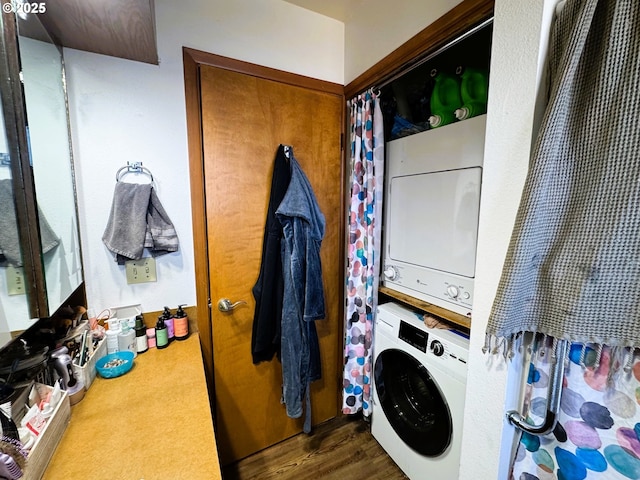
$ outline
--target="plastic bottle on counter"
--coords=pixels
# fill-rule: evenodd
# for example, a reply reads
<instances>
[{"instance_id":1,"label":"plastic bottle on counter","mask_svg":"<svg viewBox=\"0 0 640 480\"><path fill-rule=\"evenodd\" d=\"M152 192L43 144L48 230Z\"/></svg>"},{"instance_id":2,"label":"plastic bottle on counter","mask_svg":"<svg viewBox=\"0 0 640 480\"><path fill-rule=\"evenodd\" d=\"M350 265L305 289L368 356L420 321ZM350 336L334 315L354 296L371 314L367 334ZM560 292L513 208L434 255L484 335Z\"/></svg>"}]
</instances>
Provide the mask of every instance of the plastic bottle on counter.
<instances>
[{"instance_id":1,"label":"plastic bottle on counter","mask_svg":"<svg viewBox=\"0 0 640 480\"><path fill-rule=\"evenodd\" d=\"M169 342L173 341L175 336L174 319L169 308L165 305L163 313L163 319L166 326L167 327L168 339Z\"/></svg>"},{"instance_id":2,"label":"plastic bottle on counter","mask_svg":"<svg viewBox=\"0 0 640 480\"><path fill-rule=\"evenodd\" d=\"M137 355L136 342L136 338L135 331L130 328L129 323L125 321L121 323L121 331L118 335L118 343L119 351L131 351L134 355L134 359Z\"/></svg>"},{"instance_id":3,"label":"plastic bottle on counter","mask_svg":"<svg viewBox=\"0 0 640 480\"><path fill-rule=\"evenodd\" d=\"M107 354L118 352L119 348L118 336L120 332L120 323L118 319L109 319L105 321L108 328L106 331L107 347Z\"/></svg>"},{"instance_id":4,"label":"plastic bottle on counter","mask_svg":"<svg viewBox=\"0 0 640 480\"><path fill-rule=\"evenodd\" d=\"M187 304L182 304L178 306L175 316L174 314L174 332L176 340L184 340L188 338L189 332L189 322L188 317L182 308Z\"/></svg>"},{"instance_id":5,"label":"plastic bottle on counter","mask_svg":"<svg viewBox=\"0 0 640 480\"><path fill-rule=\"evenodd\" d=\"M147 335L147 331L146 327L144 323L144 319L142 315L137 315L136 318L135 333L136 345L136 349L137 353L143 353L147 351L149 347L148 342Z\"/></svg>"},{"instance_id":6,"label":"plastic bottle on counter","mask_svg":"<svg viewBox=\"0 0 640 480\"><path fill-rule=\"evenodd\" d=\"M159 350L167 347L169 343L168 335L168 331L167 327L165 323L164 315L159 315L157 323L155 328L156 338L156 346Z\"/></svg>"},{"instance_id":7,"label":"plastic bottle on counter","mask_svg":"<svg viewBox=\"0 0 640 480\"><path fill-rule=\"evenodd\" d=\"M150 348L155 348L156 346L156 332L155 327L151 327L146 329L146 333L148 346Z\"/></svg>"}]
</instances>

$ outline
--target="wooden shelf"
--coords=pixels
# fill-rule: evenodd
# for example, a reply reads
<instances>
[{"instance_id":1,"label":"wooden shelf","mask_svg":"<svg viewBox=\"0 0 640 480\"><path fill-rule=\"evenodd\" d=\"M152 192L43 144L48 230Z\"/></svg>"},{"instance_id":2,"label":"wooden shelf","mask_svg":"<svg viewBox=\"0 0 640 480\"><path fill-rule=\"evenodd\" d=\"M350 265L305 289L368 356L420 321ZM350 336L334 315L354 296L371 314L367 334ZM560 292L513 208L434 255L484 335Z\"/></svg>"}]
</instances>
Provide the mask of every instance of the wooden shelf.
<instances>
[{"instance_id":1,"label":"wooden shelf","mask_svg":"<svg viewBox=\"0 0 640 480\"><path fill-rule=\"evenodd\" d=\"M79 0L57 0L53 2L47 2L45 13L38 15L43 25L56 42L65 47L148 63L156 65L159 63L156 36L154 0L113 0L106 2Z\"/></svg>"},{"instance_id":2,"label":"wooden shelf","mask_svg":"<svg viewBox=\"0 0 640 480\"><path fill-rule=\"evenodd\" d=\"M443 308L390 289L388 287L380 286L379 289L379 293L387 296L399 301L412 307L433 315L443 319L458 326L466 329L470 329L471 322L471 318L448 310Z\"/></svg>"}]
</instances>

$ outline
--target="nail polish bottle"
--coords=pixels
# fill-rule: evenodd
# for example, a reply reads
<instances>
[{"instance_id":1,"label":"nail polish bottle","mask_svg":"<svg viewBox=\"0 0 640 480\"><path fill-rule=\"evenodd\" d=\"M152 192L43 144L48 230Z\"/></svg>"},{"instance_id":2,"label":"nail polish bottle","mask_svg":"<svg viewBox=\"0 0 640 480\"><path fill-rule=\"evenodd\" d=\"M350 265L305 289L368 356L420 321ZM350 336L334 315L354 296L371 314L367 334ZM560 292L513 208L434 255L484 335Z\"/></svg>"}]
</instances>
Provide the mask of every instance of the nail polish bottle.
<instances>
[{"instance_id":1,"label":"nail polish bottle","mask_svg":"<svg viewBox=\"0 0 640 480\"><path fill-rule=\"evenodd\" d=\"M169 344L167 327L165 323L164 316L160 315L157 322L155 330L156 330L156 348L161 349L166 348Z\"/></svg>"},{"instance_id":2,"label":"nail polish bottle","mask_svg":"<svg viewBox=\"0 0 640 480\"><path fill-rule=\"evenodd\" d=\"M186 305L184 304L179 305L175 315L174 316L174 332L176 340L184 340L188 337L189 333L189 324L188 318L182 307Z\"/></svg>"}]
</instances>

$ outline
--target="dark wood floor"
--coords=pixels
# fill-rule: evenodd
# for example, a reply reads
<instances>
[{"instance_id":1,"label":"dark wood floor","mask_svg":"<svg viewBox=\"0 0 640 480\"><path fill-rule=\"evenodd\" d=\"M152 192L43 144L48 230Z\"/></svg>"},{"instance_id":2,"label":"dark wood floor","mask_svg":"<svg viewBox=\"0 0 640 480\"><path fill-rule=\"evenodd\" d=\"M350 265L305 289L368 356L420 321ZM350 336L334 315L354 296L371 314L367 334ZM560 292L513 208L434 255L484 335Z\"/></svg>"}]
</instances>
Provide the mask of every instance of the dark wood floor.
<instances>
[{"instance_id":1,"label":"dark wood floor","mask_svg":"<svg viewBox=\"0 0 640 480\"><path fill-rule=\"evenodd\" d=\"M301 434L242 460L223 469L223 480L273 479L284 480L290 479L302 480L363 478L393 480L403 480L407 478L370 434L370 424L361 419L353 419L342 416L315 428L311 435Z\"/></svg>"}]
</instances>

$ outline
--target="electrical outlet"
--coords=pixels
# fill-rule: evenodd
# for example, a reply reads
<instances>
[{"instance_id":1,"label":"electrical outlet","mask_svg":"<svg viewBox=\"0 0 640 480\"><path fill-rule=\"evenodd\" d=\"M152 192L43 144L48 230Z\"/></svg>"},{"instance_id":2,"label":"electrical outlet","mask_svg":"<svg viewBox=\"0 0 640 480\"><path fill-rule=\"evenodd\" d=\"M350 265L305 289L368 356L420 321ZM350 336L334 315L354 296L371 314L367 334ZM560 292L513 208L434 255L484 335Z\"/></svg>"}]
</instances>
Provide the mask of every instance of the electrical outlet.
<instances>
[{"instance_id":1,"label":"electrical outlet","mask_svg":"<svg viewBox=\"0 0 640 480\"><path fill-rule=\"evenodd\" d=\"M125 262L126 275L128 284L132 284L150 282L156 282L157 280L155 259L151 257L147 257L139 260L130 260Z\"/></svg>"},{"instance_id":2,"label":"electrical outlet","mask_svg":"<svg viewBox=\"0 0 640 480\"><path fill-rule=\"evenodd\" d=\"M26 293L25 288L24 273L22 267L14 267L10 266L6 268L6 279L7 283L8 295L21 295Z\"/></svg>"}]
</instances>

